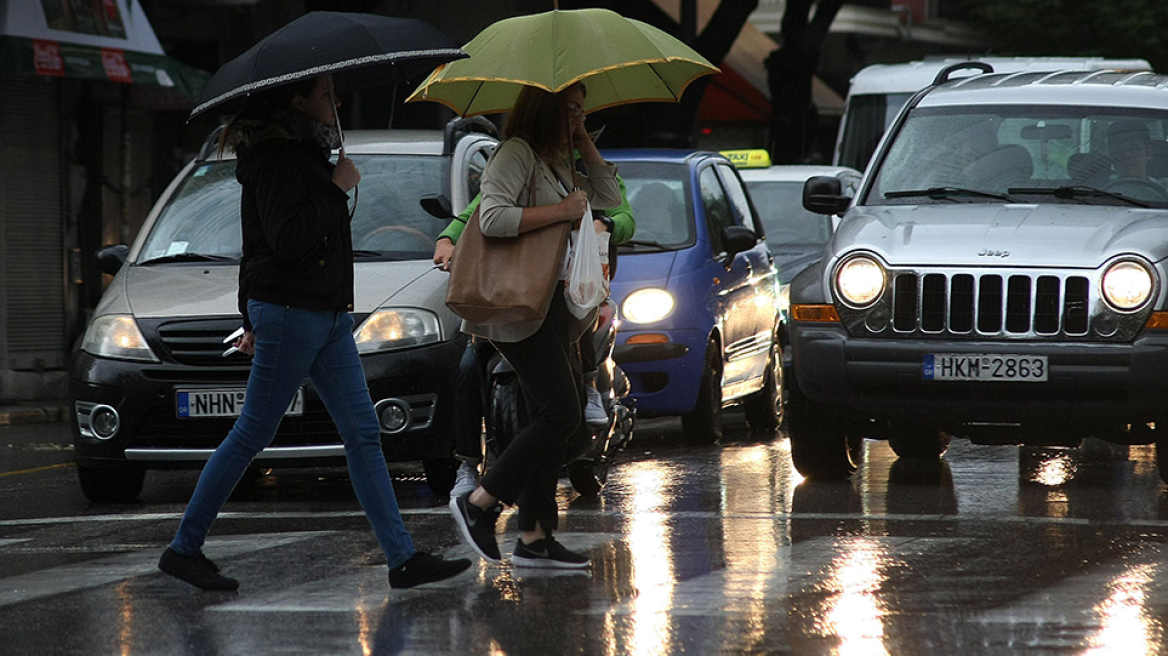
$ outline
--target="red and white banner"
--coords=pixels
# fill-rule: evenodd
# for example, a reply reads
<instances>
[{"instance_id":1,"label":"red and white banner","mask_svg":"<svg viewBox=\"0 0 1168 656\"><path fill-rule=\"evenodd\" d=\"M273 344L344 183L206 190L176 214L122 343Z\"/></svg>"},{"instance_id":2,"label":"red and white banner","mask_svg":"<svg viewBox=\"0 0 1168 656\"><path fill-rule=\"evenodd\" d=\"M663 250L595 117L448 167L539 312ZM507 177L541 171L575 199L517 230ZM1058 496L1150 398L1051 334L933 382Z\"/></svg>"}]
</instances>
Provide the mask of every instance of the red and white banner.
<instances>
[{"instance_id":1,"label":"red and white banner","mask_svg":"<svg viewBox=\"0 0 1168 656\"><path fill-rule=\"evenodd\" d=\"M124 55L124 51L118 49L102 48L102 62L107 78L113 82L128 83L132 82L130 70Z\"/></svg>"},{"instance_id":2,"label":"red and white banner","mask_svg":"<svg viewBox=\"0 0 1168 656\"><path fill-rule=\"evenodd\" d=\"M65 76L64 61L57 41L33 39L33 60L35 73L39 75L52 76Z\"/></svg>"}]
</instances>

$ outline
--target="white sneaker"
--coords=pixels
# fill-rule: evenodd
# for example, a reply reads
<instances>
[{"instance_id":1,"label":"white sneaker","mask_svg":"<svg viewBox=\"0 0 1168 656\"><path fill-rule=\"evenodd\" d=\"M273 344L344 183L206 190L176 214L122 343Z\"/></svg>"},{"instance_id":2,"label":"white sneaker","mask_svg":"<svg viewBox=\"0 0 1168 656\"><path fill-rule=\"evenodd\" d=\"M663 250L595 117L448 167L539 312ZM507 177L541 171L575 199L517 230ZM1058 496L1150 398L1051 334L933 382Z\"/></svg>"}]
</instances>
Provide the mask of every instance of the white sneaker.
<instances>
[{"instance_id":1,"label":"white sneaker","mask_svg":"<svg viewBox=\"0 0 1168 656\"><path fill-rule=\"evenodd\" d=\"M479 483L479 473L477 467L463 461L456 473L456 478L454 486L449 494L452 498L468 494L476 489Z\"/></svg>"},{"instance_id":2,"label":"white sneaker","mask_svg":"<svg viewBox=\"0 0 1168 656\"><path fill-rule=\"evenodd\" d=\"M586 423L595 426L605 426L608 422L608 417L604 407L602 398L598 390L590 386L586 386L587 401L584 412Z\"/></svg>"}]
</instances>

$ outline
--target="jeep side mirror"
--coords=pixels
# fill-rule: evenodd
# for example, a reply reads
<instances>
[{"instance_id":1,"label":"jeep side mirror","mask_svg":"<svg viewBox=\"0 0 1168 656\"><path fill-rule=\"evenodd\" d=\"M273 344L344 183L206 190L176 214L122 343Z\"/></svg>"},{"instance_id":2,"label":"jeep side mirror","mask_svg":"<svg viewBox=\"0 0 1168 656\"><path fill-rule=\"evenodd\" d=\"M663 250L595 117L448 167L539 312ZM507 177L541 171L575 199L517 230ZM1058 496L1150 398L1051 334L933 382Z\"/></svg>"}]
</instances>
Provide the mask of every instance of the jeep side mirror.
<instances>
[{"instance_id":1,"label":"jeep side mirror","mask_svg":"<svg viewBox=\"0 0 1168 656\"><path fill-rule=\"evenodd\" d=\"M727 226L722 233L722 239L723 247L727 254L727 266L729 266L728 262L737 254L752 248L758 243L758 237L754 231L748 228L741 226Z\"/></svg>"},{"instance_id":2,"label":"jeep side mirror","mask_svg":"<svg viewBox=\"0 0 1168 656\"><path fill-rule=\"evenodd\" d=\"M123 265L128 257L129 250L127 246L119 244L115 245L106 246L96 251L95 256L99 270L103 273L111 275L116 275Z\"/></svg>"},{"instance_id":3,"label":"jeep side mirror","mask_svg":"<svg viewBox=\"0 0 1168 656\"><path fill-rule=\"evenodd\" d=\"M805 182L802 199L804 208L811 212L818 214L832 215L841 214L846 211L851 202L851 198L843 194L841 181L836 176L813 176Z\"/></svg>"},{"instance_id":4,"label":"jeep side mirror","mask_svg":"<svg viewBox=\"0 0 1168 656\"><path fill-rule=\"evenodd\" d=\"M450 200L445 195L439 194L424 195L420 200L420 204L423 209L433 217L441 219L450 219L454 217Z\"/></svg>"}]
</instances>

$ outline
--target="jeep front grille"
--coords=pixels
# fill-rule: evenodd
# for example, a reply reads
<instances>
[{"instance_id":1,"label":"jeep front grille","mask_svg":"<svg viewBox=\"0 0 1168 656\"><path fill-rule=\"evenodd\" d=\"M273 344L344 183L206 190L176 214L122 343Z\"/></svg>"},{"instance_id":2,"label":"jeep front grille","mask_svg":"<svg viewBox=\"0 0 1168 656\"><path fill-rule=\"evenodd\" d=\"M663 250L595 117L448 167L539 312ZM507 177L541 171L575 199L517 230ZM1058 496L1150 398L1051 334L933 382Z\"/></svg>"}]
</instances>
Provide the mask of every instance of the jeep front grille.
<instances>
[{"instance_id":1,"label":"jeep front grille","mask_svg":"<svg viewBox=\"0 0 1168 656\"><path fill-rule=\"evenodd\" d=\"M871 307L859 310L839 306L840 317L853 334L982 339L1058 339L1124 341L1132 339L1146 321L1149 309L1134 313L1117 313L1099 298L1098 272L1043 270L989 269L974 270L930 269L891 269L888 273L888 288L882 298Z\"/></svg>"}]
</instances>

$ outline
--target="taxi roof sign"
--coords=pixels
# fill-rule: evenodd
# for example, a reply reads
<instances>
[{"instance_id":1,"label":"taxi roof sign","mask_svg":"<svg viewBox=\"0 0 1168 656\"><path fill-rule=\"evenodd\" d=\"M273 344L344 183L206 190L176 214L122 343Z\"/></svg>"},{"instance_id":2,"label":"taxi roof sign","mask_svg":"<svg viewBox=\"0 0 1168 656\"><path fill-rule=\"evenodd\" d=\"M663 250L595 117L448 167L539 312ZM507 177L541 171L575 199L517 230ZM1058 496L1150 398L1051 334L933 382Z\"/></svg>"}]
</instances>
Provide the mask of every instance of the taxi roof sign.
<instances>
[{"instance_id":1,"label":"taxi roof sign","mask_svg":"<svg viewBox=\"0 0 1168 656\"><path fill-rule=\"evenodd\" d=\"M728 150L720 151L722 155L728 158L736 167L743 168L766 168L772 165L768 150L762 149L740 149L738 150Z\"/></svg>"}]
</instances>

